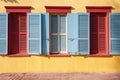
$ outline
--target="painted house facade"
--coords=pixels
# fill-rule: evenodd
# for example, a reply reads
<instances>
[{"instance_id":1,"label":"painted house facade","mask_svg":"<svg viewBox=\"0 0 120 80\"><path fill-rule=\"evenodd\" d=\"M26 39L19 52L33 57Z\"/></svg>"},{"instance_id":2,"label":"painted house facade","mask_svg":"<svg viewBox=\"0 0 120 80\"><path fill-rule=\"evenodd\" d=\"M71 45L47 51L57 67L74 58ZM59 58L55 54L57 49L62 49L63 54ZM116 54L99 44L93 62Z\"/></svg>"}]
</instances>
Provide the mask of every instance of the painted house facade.
<instances>
[{"instance_id":1,"label":"painted house facade","mask_svg":"<svg viewBox=\"0 0 120 80\"><path fill-rule=\"evenodd\" d=\"M35 0L37 1L27 0L1 0L0 11L0 63L1 67L0 68L0 72L120 72L120 63L119 65L120 58L120 21L120 4L119 0L108 0L99 2L96 0L90 0L92 1L84 0L85 1L80 0L76 1L70 0L54 0L50 1L46 0Z\"/></svg>"}]
</instances>

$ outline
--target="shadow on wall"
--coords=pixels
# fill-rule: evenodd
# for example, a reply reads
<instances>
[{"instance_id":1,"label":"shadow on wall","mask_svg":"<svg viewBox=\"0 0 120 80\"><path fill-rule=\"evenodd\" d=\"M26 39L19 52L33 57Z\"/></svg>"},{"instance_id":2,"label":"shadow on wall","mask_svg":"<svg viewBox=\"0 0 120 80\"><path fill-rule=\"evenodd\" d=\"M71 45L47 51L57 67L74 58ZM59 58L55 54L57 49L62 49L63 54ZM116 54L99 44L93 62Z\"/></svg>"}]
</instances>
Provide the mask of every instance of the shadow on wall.
<instances>
[{"instance_id":1,"label":"shadow on wall","mask_svg":"<svg viewBox=\"0 0 120 80\"><path fill-rule=\"evenodd\" d=\"M11 3L20 3L16 0L0 0L6 2L6 3L10 2Z\"/></svg>"}]
</instances>

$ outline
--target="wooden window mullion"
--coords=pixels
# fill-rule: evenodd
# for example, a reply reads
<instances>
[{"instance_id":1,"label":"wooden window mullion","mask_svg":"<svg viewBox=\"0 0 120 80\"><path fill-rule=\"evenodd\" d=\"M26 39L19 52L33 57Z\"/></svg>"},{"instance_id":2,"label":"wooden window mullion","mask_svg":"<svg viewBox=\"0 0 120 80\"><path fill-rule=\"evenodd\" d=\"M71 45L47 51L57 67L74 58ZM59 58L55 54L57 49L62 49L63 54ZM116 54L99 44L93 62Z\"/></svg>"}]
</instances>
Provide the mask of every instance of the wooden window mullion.
<instances>
[{"instance_id":1,"label":"wooden window mullion","mask_svg":"<svg viewBox=\"0 0 120 80\"><path fill-rule=\"evenodd\" d=\"M57 18L58 16L58 36L57 34L58 38L58 53L60 53L60 16L58 14Z\"/></svg>"}]
</instances>

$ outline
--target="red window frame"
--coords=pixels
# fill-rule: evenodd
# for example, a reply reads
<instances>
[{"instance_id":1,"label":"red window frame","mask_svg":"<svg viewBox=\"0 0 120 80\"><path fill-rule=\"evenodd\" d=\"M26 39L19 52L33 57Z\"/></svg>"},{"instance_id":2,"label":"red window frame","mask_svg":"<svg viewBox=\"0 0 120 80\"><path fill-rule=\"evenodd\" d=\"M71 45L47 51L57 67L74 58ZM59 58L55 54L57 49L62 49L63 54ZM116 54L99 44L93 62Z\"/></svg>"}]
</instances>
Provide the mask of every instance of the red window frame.
<instances>
[{"instance_id":1,"label":"red window frame","mask_svg":"<svg viewBox=\"0 0 120 80\"><path fill-rule=\"evenodd\" d=\"M86 6L87 13L88 11L90 14L95 13L105 13L106 15L105 19L106 19L105 27L106 31L105 34L106 32L106 40L105 38L106 45L105 43L106 47L106 53L104 54L90 54L90 56L109 56L109 14L111 11L112 7L110 6Z\"/></svg>"},{"instance_id":2,"label":"red window frame","mask_svg":"<svg viewBox=\"0 0 120 80\"><path fill-rule=\"evenodd\" d=\"M55 14L64 14L71 13L71 11L72 7L70 6L45 6L46 10L46 12L50 13L50 15ZM53 57L66 57L70 55L68 54L65 53L64 55L64 53L60 54L59 53L55 54L50 53L50 55L48 56Z\"/></svg>"},{"instance_id":3,"label":"red window frame","mask_svg":"<svg viewBox=\"0 0 120 80\"><path fill-rule=\"evenodd\" d=\"M28 31L27 28L28 30L27 25L27 13L31 12L31 6L5 6L6 10L6 13L7 11L9 18L11 14L24 14L26 15L26 32L23 32L18 31L19 34L24 34L25 33L26 35L26 39L28 35L27 32ZM27 52L28 48L27 49L27 41L26 43L26 53L22 53L18 54L20 53L12 54L8 53L8 56L29 56ZM12 20L7 21L10 23L8 24L12 24L9 22ZM20 27L20 23L18 27L19 29ZM20 43L17 44L20 45ZM9 31L10 34L10 29ZM11 28L7 28L9 29ZM28 40L27 38L26 42L27 40ZM19 16L20 16L21 15L19 15ZM19 37L20 37L20 36L19 35ZM19 47L20 47L20 46L19 45Z\"/></svg>"}]
</instances>

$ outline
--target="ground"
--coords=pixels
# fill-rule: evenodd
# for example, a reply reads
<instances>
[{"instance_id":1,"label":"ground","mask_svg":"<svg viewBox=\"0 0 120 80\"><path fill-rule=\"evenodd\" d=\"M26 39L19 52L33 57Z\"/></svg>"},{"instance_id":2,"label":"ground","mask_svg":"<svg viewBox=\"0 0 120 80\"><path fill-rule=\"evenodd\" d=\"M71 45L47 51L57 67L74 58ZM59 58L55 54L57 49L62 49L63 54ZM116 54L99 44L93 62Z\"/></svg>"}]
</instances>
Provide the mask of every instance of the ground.
<instances>
[{"instance_id":1,"label":"ground","mask_svg":"<svg viewBox=\"0 0 120 80\"><path fill-rule=\"evenodd\" d=\"M99 72L93 73L88 73L78 72L80 73L77 72L75 73L0 73L0 80L120 80L120 73L109 73L105 72L104 74L104 72L98 73Z\"/></svg>"}]
</instances>

